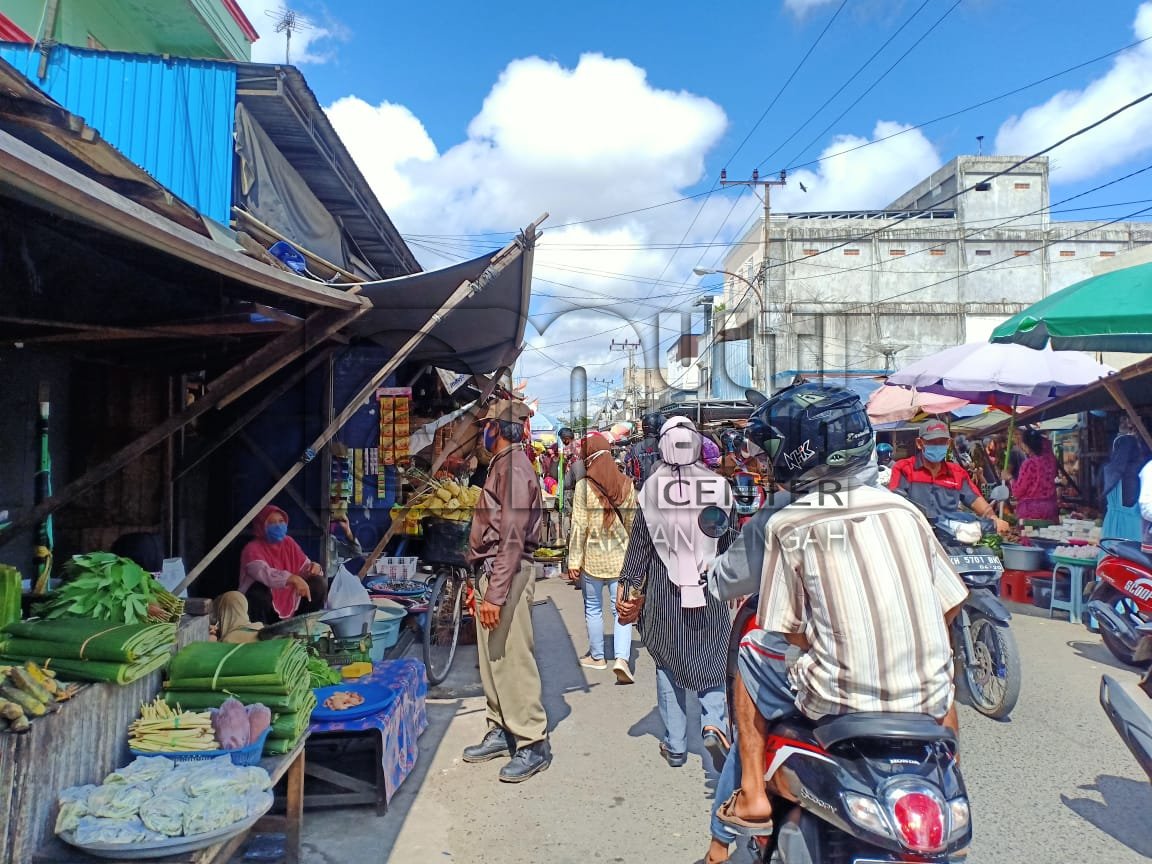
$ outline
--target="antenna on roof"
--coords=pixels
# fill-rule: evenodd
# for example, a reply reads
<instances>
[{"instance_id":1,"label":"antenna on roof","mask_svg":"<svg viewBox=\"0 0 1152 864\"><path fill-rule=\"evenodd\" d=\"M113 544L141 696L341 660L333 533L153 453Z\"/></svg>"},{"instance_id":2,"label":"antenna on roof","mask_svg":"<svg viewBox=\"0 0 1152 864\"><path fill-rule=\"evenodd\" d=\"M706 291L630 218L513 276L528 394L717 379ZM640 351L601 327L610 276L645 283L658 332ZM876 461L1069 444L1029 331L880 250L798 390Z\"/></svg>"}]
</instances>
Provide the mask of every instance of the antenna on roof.
<instances>
[{"instance_id":1,"label":"antenna on roof","mask_svg":"<svg viewBox=\"0 0 1152 864\"><path fill-rule=\"evenodd\" d=\"M285 34L286 41L285 60L286 65L290 65L290 46L293 33L310 30L314 27L310 21L298 13L284 6L274 9L266 10L265 15L276 22L275 27L275 32Z\"/></svg>"}]
</instances>

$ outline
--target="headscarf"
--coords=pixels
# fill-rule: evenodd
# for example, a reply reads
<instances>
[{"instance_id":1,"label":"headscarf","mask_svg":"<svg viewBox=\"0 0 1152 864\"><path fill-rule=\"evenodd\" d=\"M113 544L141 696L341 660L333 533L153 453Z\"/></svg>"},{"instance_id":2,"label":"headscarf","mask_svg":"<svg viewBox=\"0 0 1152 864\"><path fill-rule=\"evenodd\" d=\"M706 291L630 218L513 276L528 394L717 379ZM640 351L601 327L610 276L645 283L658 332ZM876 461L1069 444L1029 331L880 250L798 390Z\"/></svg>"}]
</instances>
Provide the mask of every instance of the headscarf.
<instances>
[{"instance_id":1,"label":"headscarf","mask_svg":"<svg viewBox=\"0 0 1152 864\"><path fill-rule=\"evenodd\" d=\"M252 622L249 617L249 609L247 597L238 591L229 591L217 598L213 603L218 622L217 639L221 642L237 644L257 642L259 630L263 628L263 624Z\"/></svg>"},{"instance_id":2,"label":"headscarf","mask_svg":"<svg viewBox=\"0 0 1152 864\"><path fill-rule=\"evenodd\" d=\"M273 514L280 514L288 522L287 512L272 504L264 507L255 518L250 527L253 538L244 548L241 555L241 574L253 561L263 561L272 569L284 571L297 576L309 560L295 540L289 535L278 543L271 543L266 538L265 531L266 523ZM281 618L288 618L295 614L301 600L293 587L288 586L281 588L270 588L274 608Z\"/></svg>"},{"instance_id":3,"label":"headscarf","mask_svg":"<svg viewBox=\"0 0 1152 864\"><path fill-rule=\"evenodd\" d=\"M585 476L604 509L603 528L608 529L615 515L624 505L633 489L633 485L621 472L612 456L611 445L608 440L598 435L588 435L583 442L583 449L586 471Z\"/></svg>"},{"instance_id":4,"label":"headscarf","mask_svg":"<svg viewBox=\"0 0 1152 864\"><path fill-rule=\"evenodd\" d=\"M662 426L659 444L663 462L645 482L640 492L640 505L657 554L666 567L670 579L680 590L682 608L697 608L706 605L703 574L717 553L718 539L709 537L700 529L699 516L706 507L718 505L726 514L732 510L734 500L731 487L726 480L710 471L700 463L702 439L693 422L685 417L673 417Z\"/></svg>"},{"instance_id":5,"label":"headscarf","mask_svg":"<svg viewBox=\"0 0 1152 864\"><path fill-rule=\"evenodd\" d=\"M1114 487L1121 485L1123 507L1133 507L1138 500L1140 488L1139 475L1142 467L1148 460L1147 449L1136 436L1127 434L1117 436L1114 440L1110 460L1103 466L1102 477L1103 494L1105 499Z\"/></svg>"},{"instance_id":6,"label":"headscarf","mask_svg":"<svg viewBox=\"0 0 1152 864\"><path fill-rule=\"evenodd\" d=\"M707 467L714 471L720 466L721 458L720 448L710 437L702 436L702 460Z\"/></svg>"}]
</instances>

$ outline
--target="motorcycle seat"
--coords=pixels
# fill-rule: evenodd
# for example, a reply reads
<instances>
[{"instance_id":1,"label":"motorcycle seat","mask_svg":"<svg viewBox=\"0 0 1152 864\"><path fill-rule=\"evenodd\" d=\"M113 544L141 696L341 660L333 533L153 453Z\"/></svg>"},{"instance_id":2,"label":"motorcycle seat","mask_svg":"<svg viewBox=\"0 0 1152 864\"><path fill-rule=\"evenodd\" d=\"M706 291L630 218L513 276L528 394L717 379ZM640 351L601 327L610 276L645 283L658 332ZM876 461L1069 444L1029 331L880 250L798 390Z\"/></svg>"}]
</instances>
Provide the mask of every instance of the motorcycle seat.
<instances>
[{"instance_id":1,"label":"motorcycle seat","mask_svg":"<svg viewBox=\"0 0 1152 864\"><path fill-rule=\"evenodd\" d=\"M1101 544L1107 553L1128 561L1148 570L1152 570L1152 556L1142 551L1140 542L1129 540L1106 540Z\"/></svg>"},{"instance_id":2,"label":"motorcycle seat","mask_svg":"<svg viewBox=\"0 0 1152 864\"><path fill-rule=\"evenodd\" d=\"M843 742L855 739L896 739L908 741L956 741L955 734L928 715L909 713L884 713L862 712L842 715L822 721L815 726L813 734L817 742L826 749Z\"/></svg>"}]
</instances>

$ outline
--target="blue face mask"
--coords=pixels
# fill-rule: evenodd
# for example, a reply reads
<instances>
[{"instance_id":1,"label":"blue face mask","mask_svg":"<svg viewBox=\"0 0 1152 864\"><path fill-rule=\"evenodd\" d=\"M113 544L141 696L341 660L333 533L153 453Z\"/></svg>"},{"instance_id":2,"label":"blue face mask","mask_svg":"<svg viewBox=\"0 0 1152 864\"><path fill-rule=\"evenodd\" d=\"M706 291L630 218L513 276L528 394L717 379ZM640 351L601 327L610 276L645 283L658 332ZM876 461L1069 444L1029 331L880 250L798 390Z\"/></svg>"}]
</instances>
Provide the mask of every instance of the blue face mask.
<instances>
[{"instance_id":1,"label":"blue face mask","mask_svg":"<svg viewBox=\"0 0 1152 864\"><path fill-rule=\"evenodd\" d=\"M938 463L942 462L946 459L948 451L948 444L933 444L923 446L923 455L926 461L933 463Z\"/></svg>"},{"instance_id":2,"label":"blue face mask","mask_svg":"<svg viewBox=\"0 0 1152 864\"><path fill-rule=\"evenodd\" d=\"M492 423L486 425L483 431L482 442L483 446L488 452L492 452L496 444L498 437L498 432L496 424Z\"/></svg>"},{"instance_id":3,"label":"blue face mask","mask_svg":"<svg viewBox=\"0 0 1152 864\"><path fill-rule=\"evenodd\" d=\"M268 541L272 543L278 543L282 541L286 538L288 531L288 526L284 523L278 523L265 526L265 536Z\"/></svg>"}]
</instances>

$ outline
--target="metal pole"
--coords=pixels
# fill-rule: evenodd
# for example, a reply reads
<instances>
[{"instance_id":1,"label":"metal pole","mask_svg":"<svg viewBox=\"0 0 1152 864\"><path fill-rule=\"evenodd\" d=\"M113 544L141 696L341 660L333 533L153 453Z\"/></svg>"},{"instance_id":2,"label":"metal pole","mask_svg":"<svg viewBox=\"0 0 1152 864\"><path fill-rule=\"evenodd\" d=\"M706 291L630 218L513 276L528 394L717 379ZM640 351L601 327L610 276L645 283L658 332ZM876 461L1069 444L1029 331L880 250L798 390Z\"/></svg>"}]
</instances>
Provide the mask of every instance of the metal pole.
<instances>
[{"instance_id":1,"label":"metal pole","mask_svg":"<svg viewBox=\"0 0 1152 864\"><path fill-rule=\"evenodd\" d=\"M763 187L764 192L763 203L763 253L760 274L762 278L759 300L760 309L753 328L754 338L753 350L759 351L762 342L766 343L766 339L761 340L760 335L766 336L766 329L763 325L768 313L767 307L770 240L770 194L771 186L768 182ZM757 374L762 377L764 391L771 392L772 382L766 378L766 366L764 360L764 352L760 352L757 365Z\"/></svg>"}]
</instances>

